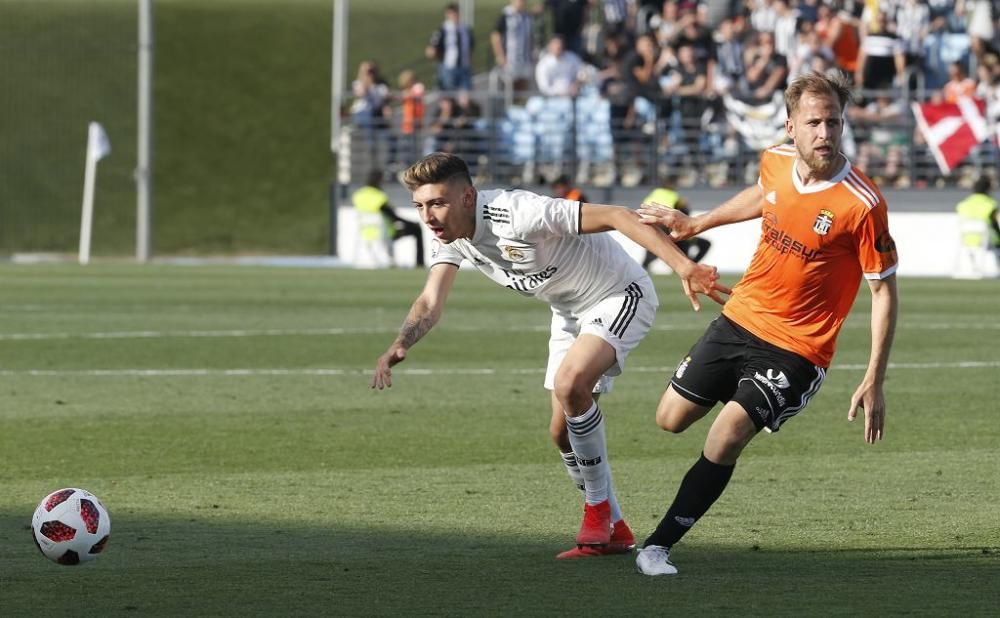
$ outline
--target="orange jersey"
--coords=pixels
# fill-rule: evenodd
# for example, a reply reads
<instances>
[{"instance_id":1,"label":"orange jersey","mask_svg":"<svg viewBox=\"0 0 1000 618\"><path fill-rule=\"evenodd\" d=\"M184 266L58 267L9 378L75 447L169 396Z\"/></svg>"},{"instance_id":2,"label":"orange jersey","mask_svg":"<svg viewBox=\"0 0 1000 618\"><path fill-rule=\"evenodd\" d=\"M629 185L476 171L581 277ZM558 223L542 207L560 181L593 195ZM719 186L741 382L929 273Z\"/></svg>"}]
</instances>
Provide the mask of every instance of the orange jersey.
<instances>
[{"instance_id":1,"label":"orange jersey","mask_svg":"<svg viewBox=\"0 0 1000 618\"><path fill-rule=\"evenodd\" d=\"M848 161L831 181L804 186L794 168L797 154L793 145L768 148L761 157L759 186L764 197L761 238L750 265L722 311L725 315L759 337L783 349L799 354L820 367L829 367L834 354L836 337L856 297L861 279L883 279L895 273L897 262L895 246L889 233L886 202L875 184Z\"/></svg>"}]
</instances>

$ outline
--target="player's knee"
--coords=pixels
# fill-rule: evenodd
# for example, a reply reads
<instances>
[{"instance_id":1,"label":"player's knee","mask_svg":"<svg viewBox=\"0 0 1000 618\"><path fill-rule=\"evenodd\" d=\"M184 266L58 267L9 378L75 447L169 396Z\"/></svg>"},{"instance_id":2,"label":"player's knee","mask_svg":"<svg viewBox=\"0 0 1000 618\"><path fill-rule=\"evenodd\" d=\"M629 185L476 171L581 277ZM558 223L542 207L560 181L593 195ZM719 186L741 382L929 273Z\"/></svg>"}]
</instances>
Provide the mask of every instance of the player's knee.
<instances>
[{"instance_id":1,"label":"player's knee","mask_svg":"<svg viewBox=\"0 0 1000 618\"><path fill-rule=\"evenodd\" d=\"M680 433L687 429L691 424L691 420L687 419L685 415L681 414L676 411L669 408L659 408L656 412L656 422L659 427L665 431L673 433Z\"/></svg>"},{"instance_id":2,"label":"player's knee","mask_svg":"<svg viewBox=\"0 0 1000 618\"><path fill-rule=\"evenodd\" d=\"M592 384L588 384L581 374L568 371L560 371L556 376L553 392L565 411L572 416L586 411L593 401Z\"/></svg>"}]
</instances>

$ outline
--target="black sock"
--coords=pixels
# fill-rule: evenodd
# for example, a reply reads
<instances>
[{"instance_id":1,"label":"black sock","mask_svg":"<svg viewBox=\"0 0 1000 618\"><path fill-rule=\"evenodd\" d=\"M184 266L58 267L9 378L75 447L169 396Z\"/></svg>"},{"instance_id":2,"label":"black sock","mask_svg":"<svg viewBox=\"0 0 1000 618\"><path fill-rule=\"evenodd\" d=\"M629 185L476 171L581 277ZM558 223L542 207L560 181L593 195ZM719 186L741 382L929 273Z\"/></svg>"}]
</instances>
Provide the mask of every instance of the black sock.
<instances>
[{"instance_id":1,"label":"black sock","mask_svg":"<svg viewBox=\"0 0 1000 618\"><path fill-rule=\"evenodd\" d=\"M673 502L654 532L646 539L644 546L653 545L671 547L678 542L722 494L732 475L735 465L729 466L720 465L707 460L703 453L698 461L692 466L683 479Z\"/></svg>"}]
</instances>

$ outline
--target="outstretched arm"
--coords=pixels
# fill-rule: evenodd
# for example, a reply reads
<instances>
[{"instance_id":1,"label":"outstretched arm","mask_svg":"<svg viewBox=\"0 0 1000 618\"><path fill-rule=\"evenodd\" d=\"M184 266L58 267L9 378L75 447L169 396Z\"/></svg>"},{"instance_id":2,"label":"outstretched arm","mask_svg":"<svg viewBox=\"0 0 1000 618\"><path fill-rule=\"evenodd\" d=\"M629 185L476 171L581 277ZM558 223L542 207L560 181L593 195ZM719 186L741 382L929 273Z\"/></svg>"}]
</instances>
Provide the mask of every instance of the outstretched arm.
<instances>
[{"instance_id":1,"label":"outstretched arm","mask_svg":"<svg viewBox=\"0 0 1000 618\"><path fill-rule=\"evenodd\" d=\"M411 307L397 337L385 352L377 360L370 387L381 390L386 387L391 387L391 367L405 360L408 349L428 333L441 317L446 299L455 279L458 268L449 264L438 264L431 268L424 288Z\"/></svg>"},{"instance_id":2,"label":"outstretched arm","mask_svg":"<svg viewBox=\"0 0 1000 618\"><path fill-rule=\"evenodd\" d=\"M693 217L687 215L677 209L655 204L643 204L638 211L643 223L653 226L663 225L671 230L671 237L677 240L684 240L714 227L753 219L761 216L763 210L764 200L763 192L757 184L748 188L709 212Z\"/></svg>"},{"instance_id":3,"label":"outstretched arm","mask_svg":"<svg viewBox=\"0 0 1000 618\"><path fill-rule=\"evenodd\" d=\"M729 294L731 290L717 282L718 274L715 267L695 263L685 255L662 229L644 225L636 212L624 207L583 203L581 209L580 233L593 233L616 230L651 252L668 264L675 273L681 278L683 287L695 310L700 310L700 303L697 294L705 294L721 305L726 301L720 294Z\"/></svg>"},{"instance_id":4,"label":"outstretched arm","mask_svg":"<svg viewBox=\"0 0 1000 618\"><path fill-rule=\"evenodd\" d=\"M859 407L863 409L865 421L864 436L866 442L871 444L884 438L885 406L883 387L896 324L898 301L896 278L894 274L883 280L868 280L872 293L872 306L871 327L872 335L870 359L864 378L852 397L848 417L849 422L854 420Z\"/></svg>"}]
</instances>

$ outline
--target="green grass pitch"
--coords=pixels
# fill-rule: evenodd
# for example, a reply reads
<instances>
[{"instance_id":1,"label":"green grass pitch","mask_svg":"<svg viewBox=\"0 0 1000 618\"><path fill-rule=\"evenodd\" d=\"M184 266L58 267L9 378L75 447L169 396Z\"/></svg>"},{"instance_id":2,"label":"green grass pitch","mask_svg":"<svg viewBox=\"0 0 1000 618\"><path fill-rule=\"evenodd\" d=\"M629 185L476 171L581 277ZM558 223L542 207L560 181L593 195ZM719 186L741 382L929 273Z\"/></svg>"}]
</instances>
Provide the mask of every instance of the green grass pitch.
<instances>
[{"instance_id":1,"label":"green grass pitch","mask_svg":"<svg viewBox=\"0 0 1000 618\"><path fill-rule=\"evenodd\" d=\"M373 393L368 386L370 366L391 340L423 278L423 272L220 267L98 265L92 267L0 265L0 557L0 615L192 616L381 615L787 615L994 615L1000 604L1000 517L998 283L901 279L901 318L889 376L887 439L874 447L863 444L861 423L847 423L847 405L868 357L868 292L862 288L826 384L808 409L775 436L762 436L749 446L725 495L674 553L680 576L654 579L636 575L629 556L557 563L553 556L570 545L581 515L580 501L547 437L548 400L540 385L546 349L547 307L503 290L474 273L462 273L441 323L397 370L391 391ZM656 277L662 305L655 330L632 356L614 391L604 401L615 480L627 516L641 539L655 525L705 438L707 419L678 437L657 431L651 414L669 372L717 311L690 312L674 277ZM28 536L31 511L44 494L65 485L93 490L109 508L113 522L109 550L91 565L64 568L41 558Z\"/></svg>"}]
</instances>

